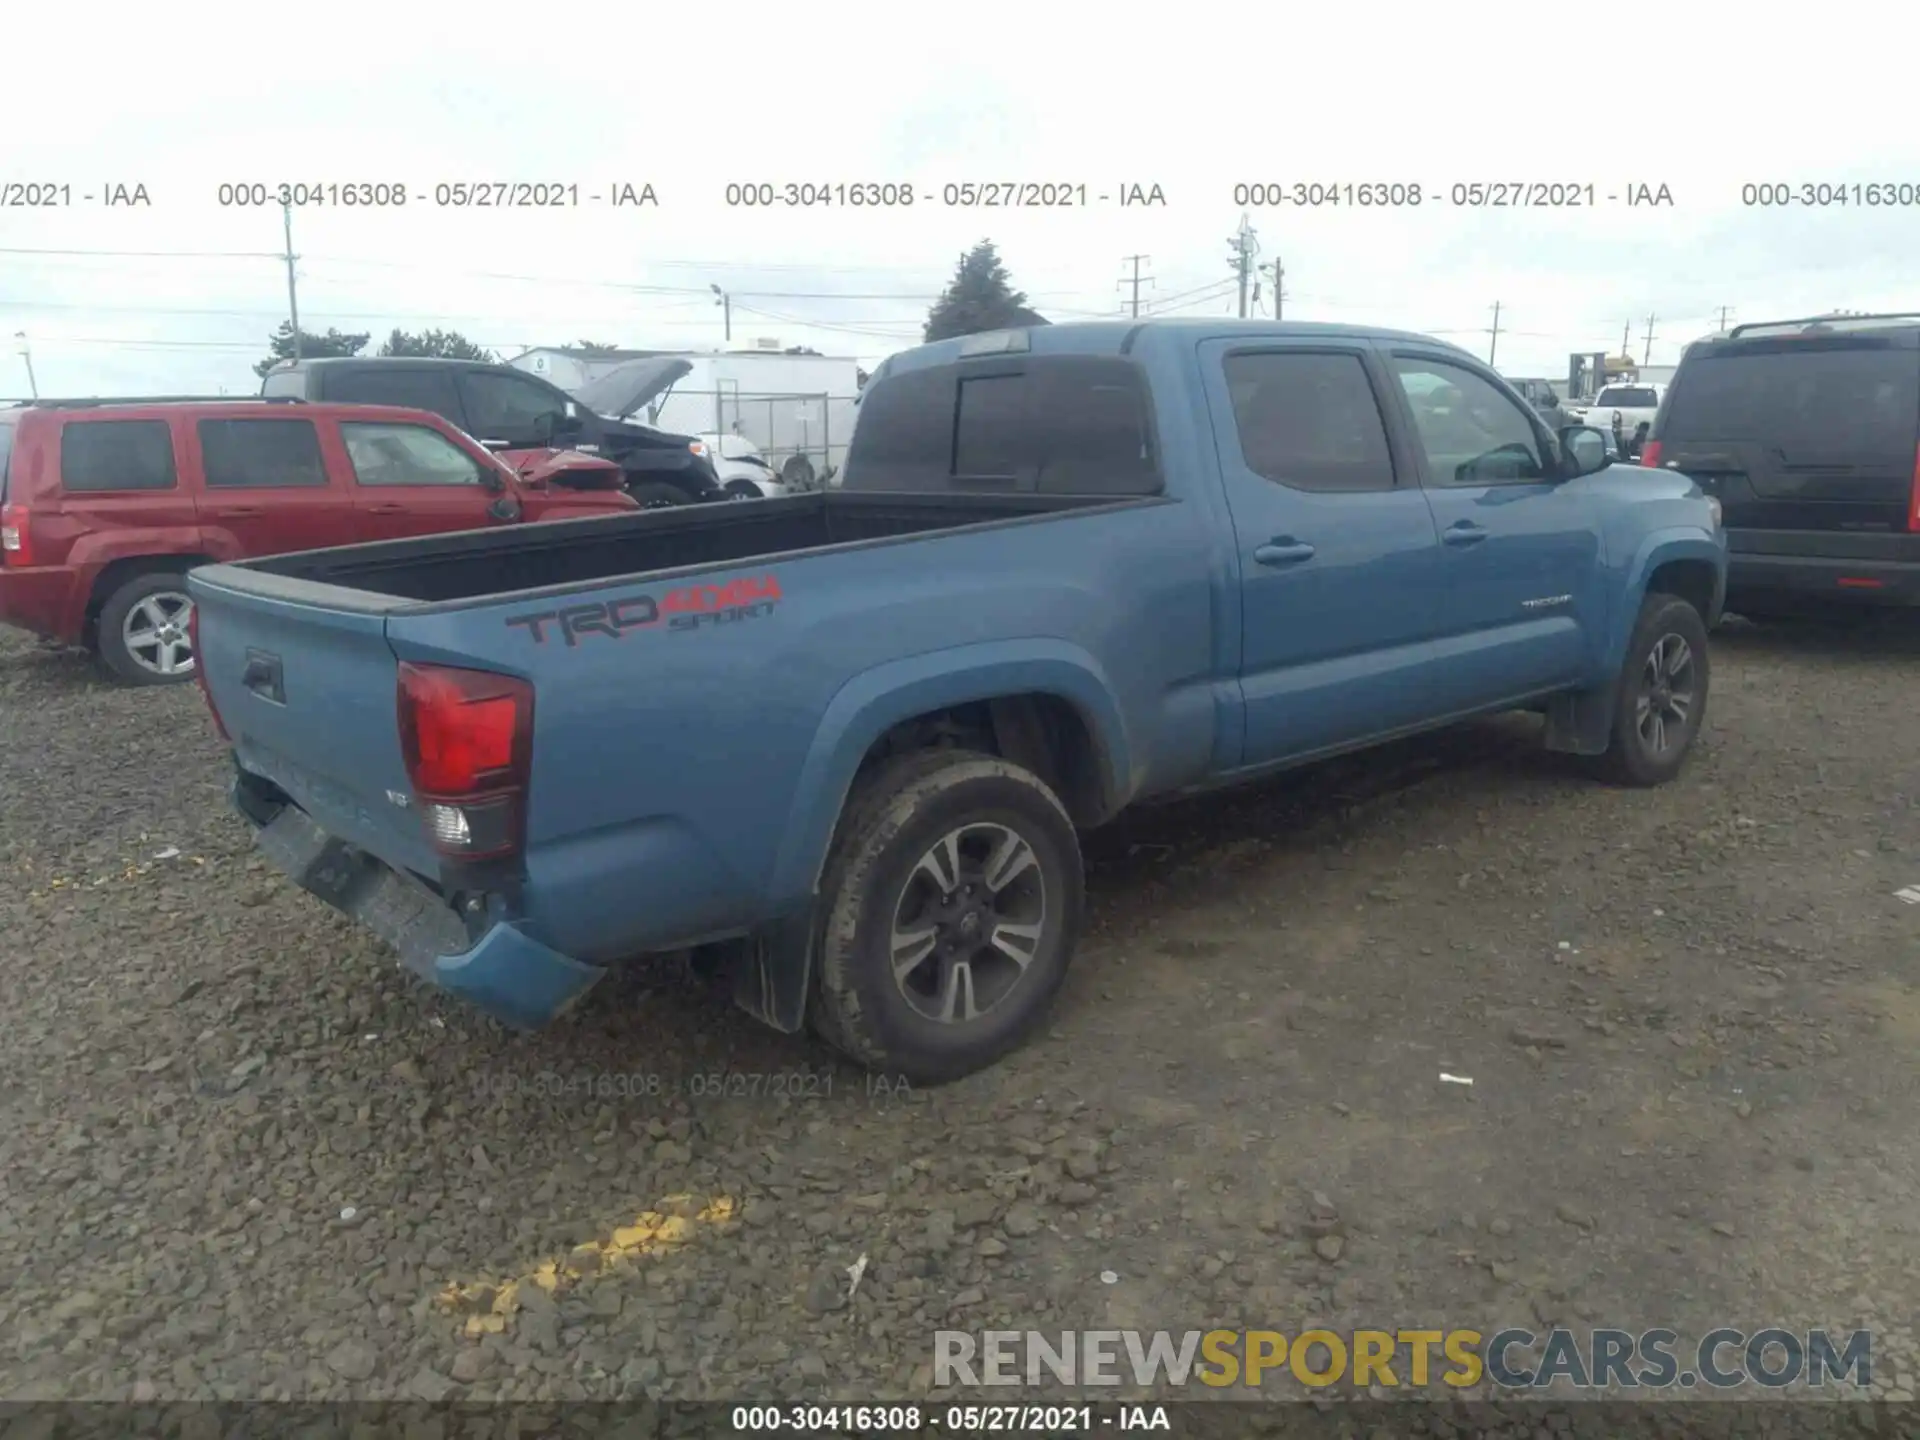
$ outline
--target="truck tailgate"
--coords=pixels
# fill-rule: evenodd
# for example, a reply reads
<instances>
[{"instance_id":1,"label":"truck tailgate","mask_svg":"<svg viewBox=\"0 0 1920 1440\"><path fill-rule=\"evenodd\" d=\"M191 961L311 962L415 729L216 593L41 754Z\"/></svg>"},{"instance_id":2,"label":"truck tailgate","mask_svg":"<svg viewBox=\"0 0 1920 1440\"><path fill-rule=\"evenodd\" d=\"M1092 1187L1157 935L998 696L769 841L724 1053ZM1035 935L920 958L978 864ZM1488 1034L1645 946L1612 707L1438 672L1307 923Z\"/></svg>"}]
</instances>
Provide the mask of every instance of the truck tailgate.
<instances>
[{"instance_id":1,"label":"truck tailgate","mask_svg":"<svg viewBox=\"0 0 1920 1440\"><path fill-rule=\"evenodd\" d=\"M272 782L330 833L400 868L432 876L439 863L407 798L410 793L397 720L397 660L386 639L386 613L363 596L337 591L348 603L340 606L261 593L272 579L220 566L192 572L188 583L198 611L198 664L241 767Z\"/></svg>"}]
</instances>

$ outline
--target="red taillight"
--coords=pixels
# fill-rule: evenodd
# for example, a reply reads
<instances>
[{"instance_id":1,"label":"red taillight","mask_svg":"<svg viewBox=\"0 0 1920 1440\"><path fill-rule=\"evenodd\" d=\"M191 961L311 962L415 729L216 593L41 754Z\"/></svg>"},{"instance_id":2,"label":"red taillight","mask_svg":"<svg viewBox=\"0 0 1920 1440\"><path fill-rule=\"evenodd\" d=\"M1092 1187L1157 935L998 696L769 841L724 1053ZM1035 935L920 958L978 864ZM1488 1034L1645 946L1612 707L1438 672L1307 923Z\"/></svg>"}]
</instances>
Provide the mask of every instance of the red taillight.
<instances>
[{"instance_id":1,"label":"red taillight","mask_svg":"<svg viewBox=\"0 0 1920 1440\"><path fill-rule=\"evenodd\" d=\"M1920 532L1920 447L1917 447L1913 477L1910 490L1910 500L1908 522L1909 532Z\"/></svg>"},{"instance_id":2,"label":"red taillight","mask_svg":"<svg viewBox=\"0 0 1920 1440\"><path fill-rule=\"evenodd\" d=\"M223 741L231 743L231 737L225 726L211 693L199 636L199 612L197 603L189 608L188 621L189 644L192 652L194 677L204 699L218 734Z\"/></svg>"},{"instance_id":3,"label":"red taillight","mask_svg":"<svg viewBox=\"0 0 1920 1440\"><path fill-rule=\"evenodd\" d=\"M515 677L460 668L402 662L398 674L398 720L405 764L433 844L443 853L466 859L509 854L519 848L523 797L530 768L533 706L533 686Z\"/></svg>"},{"instance_id":4,"label":"red taillight","mask_svg":"<svg viewBox=\"0 0 1920 1440\"><path fill-rule=\"evenodd\" d=\"M1647 468L1657 468L1659 464L1662 450L1662 442L1650 439L1643 443L1641 455L1638 463Z\"/></svg>"},{"instance_id":5,"label":"red taillight","mask_svg":"<svg viewBox=\"0 0 1920 1440\"><path fill-rule=\"evenodd\" d=\"M0 507L0 565L27 566L32 564L29 516L25 506L9 505Z\"/></svg>"}]
</instances>

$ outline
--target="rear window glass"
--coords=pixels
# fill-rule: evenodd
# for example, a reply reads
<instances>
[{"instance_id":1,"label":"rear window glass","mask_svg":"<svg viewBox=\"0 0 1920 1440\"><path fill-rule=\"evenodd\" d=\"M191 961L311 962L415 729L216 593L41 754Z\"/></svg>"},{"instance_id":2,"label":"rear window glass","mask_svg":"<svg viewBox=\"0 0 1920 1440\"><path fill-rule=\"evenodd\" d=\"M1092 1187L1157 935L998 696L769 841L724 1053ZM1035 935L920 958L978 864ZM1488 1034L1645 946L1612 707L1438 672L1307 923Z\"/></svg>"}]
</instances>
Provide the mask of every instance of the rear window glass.
<instances>
[{"instance_id":1,"label":"rear window glass","mask_svg":"<svg viewBox=\"0 0 1920 1440\"><path fill-rule=\"evenodd\" d=\"M314 424L310 421L290 419L201 420L197 427L203 456L206 484L212 488L256 488L323 487L328 483Z\"/></svg>"},{"instance_id":2,"label":"rear window glass","mask_svg":"<svg viewBox=\"0 0 1920 1440\"><path fill-rule=\"evenodd\" d=\"M1665 440L1747 440L1774 446L1789 463L1810 454L1911 455L1920 425L1920 359L1914 351L1879 347L1814 348L1802 341L1791 348L1691 356L1676 380L1662 431Z\"/></svg>"},{"instance_id":3,"label":"rear window glass","mask_svg":"<svg viewBox=\"0 0 1920 1440\"><path fill-rule=\"evenodd\" d=\"M955 430L953 474L966 477L1016 478L1028 448L1023 422L1028 392L1028 378L1023 374L960 379L958 394L958 414Z\"/></svg>"},{"instance_id":4,"label":"rear window glass","mask_svg":"<svg viewBox=\"0 0 1920 1440\"><path fill-rule=\"evenodd\" d=\"M0 420L0 503L4 503L7 493L7 477L14 434L14 423L10 420Z\"/></svg>"},{"instance_id":5,"label":"rear window glass","mask_svg":"<svg viewBox=\"0 0 1920 1440\"><path fill-rule=\"evenodd\" d=\"M1153 445L1146 390L1132 361L1111 357L1036 357L1012 371L969 373L963 364L910 371L872 383L863 393L841 489L898 490L977 489L980 481L999 482L1000 487L1059 494L1141 495L1158 493L1162 486Z\"/></svg>"},{"instance_id":6,"label":"rear window glass","mask_svg":"<svg viewBox=\"0 0 1920 1440\"><path fill-rule=\"evenodd\" d=\"M1642 387L1609 387L1601 391L1594 402L1596 406L1604 407L1654 409L1658 407L1659 397L1654 389Z\"/></svg>"},{"instance_id":7,"label":"rear window glass","mask_svg":"<svg viewBox=\"0 0 1920 1440\"><path fill-rule=\"evenodd\" d=\"M70 421L61 429L60 462L63 488L68 491L95 492L134 491L172 489L176 483L173 451L168 425L162 421L126 420Z\"/></svg>"}]
</instances>

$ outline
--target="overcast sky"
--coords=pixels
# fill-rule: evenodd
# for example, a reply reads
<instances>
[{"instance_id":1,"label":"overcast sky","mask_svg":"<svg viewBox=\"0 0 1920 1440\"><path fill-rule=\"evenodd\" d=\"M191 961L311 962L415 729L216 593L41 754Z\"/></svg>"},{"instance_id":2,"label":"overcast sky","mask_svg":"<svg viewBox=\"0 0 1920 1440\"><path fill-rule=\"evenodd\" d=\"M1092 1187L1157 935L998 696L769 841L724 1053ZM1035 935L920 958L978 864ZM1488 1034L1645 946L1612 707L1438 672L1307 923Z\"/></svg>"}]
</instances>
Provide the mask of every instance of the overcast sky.
<instances>
[{"instance_id":1,"label":"overcast sky","mask_svg":"<svg viewBox=\"0 0 1920 1440\"><path fill-rule=\"evenodd\" d=\"M71 184L71 209L0 208L0 397L25 395L24 331L42 394L251 391L267 335L288 313L280 211L220 206L221 182L401 182L411 194L404 209L295 212L299 304L304 329L454 328L503 353L585 338L642 347L717 348L724 339L710 284L734 293L734 343L766 337L872 360L910 343L963 248L990 237L1036 308L1054 320L1121 314L1126 255L1145 254L1149 313L1234 314L1226 241L1241 219L1236 182L1422 184L1420 208L1252 209L1262 265L1284 261L1287 318L1388 324L1441 334L1486 355L1496 300L1502 306L1496 363L1507 373L1564 376L1569 350L1617 349L1628 321L1639 357L1651 314L1655 364L1719 323L1825 311L1919 307L1920 208L1747 208L1742 183L1920 182L1910 82L1920 8L1825 2L1817 24L1785 26L1677 0L1643 13L1522 4L1109 9L989 2L917 12L899 4L637 7L586 2L549 10L339 3L314 11L208 4L91 12L34 5L9 18L0 180ZM918 192L911 209L749 210L726 205L728 182L906 182ZM435 209L436 183L498 179L577 183L581 207L517 212ZM1593 184L1596 209L1472 211L1443 202L1454 184L1504 179ZM940 203L950 181L1084 182L1086 208L979 211ZM613 209L585 198L622 182L655 187L658 208ZM103 208L80 198L114 182L146 185L150 208ZM1124 208L1092 198L1131 184L1162 187L1165 208ZM1639 209L1606 199L1642 184L1671 190L1673 206Z\"/></svg>"}]
</instances>

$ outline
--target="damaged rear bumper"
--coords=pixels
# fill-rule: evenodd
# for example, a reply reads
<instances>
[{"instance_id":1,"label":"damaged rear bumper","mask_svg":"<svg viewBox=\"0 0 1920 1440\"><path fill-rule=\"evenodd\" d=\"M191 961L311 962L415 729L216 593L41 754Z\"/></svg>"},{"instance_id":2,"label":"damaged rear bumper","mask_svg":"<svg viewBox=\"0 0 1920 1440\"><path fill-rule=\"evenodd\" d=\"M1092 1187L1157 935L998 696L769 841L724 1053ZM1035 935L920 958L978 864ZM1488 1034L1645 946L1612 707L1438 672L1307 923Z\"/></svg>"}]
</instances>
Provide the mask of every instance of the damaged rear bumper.
<instances>
[{"instance_id":1,"label":"damaged rear bumper","mask_svg":"<svg viewBox=\"0 0 1920 1440\"><path fill-rule=\"evenodd\" d=\"M236 776L234 805L256 825L256 841L264 855L308 892L358 921L397 951L404 966L426 982L458 995L509 1026L523 1030L536 1029L570 1010L607 970L577 961L527 936L510 921L495 921L477 929L469 926L443 896L411 875L400 872L374 856L331 835L296 805L284 804L269 818L261 814L255 797L243 794Z\"/></svg>"}]
</instances>

